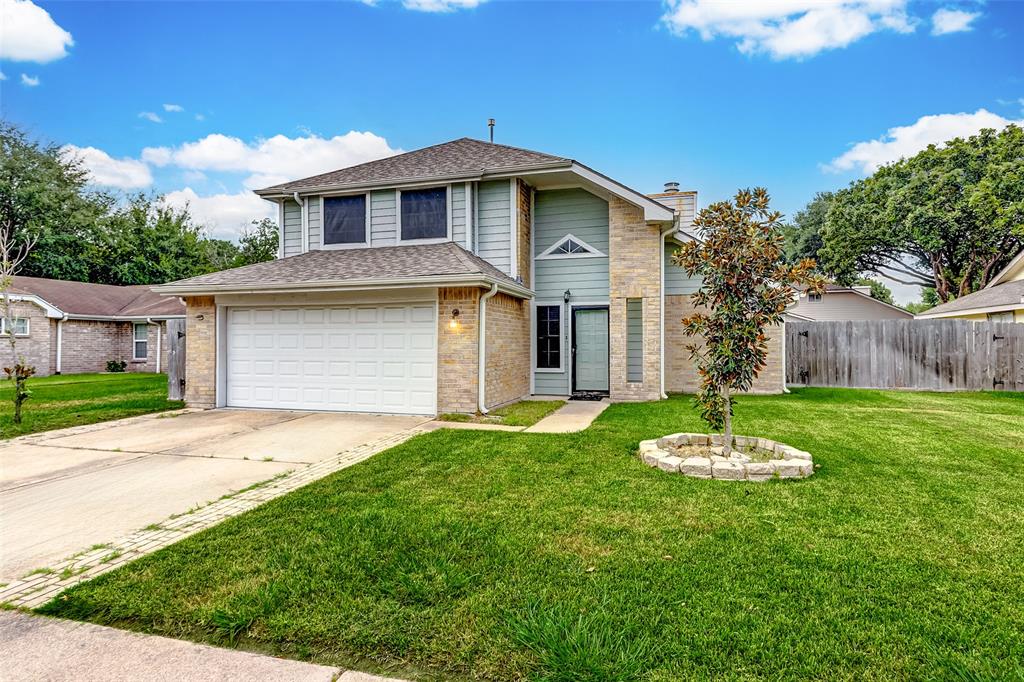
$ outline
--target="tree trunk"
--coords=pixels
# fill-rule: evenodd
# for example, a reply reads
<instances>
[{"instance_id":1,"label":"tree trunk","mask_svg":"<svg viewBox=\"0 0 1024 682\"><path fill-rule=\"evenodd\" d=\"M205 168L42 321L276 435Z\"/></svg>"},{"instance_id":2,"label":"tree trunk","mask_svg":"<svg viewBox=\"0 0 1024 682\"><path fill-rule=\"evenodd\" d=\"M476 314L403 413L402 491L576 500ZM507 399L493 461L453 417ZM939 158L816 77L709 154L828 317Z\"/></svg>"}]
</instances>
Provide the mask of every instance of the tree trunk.
<instances>
[{"instance_id":1,"label":"tree trunk","mask_svg":"<svg viewBox=\"0 0 1024 682\"><path fill-rule=\"evenodd\" d=\"M721 394L725 402L724 413L723 454L726 457L731 456L733 439L732 434L731 411L731 402L730 393L728 385L724 385Z\"/></svg>"}]
</instances>

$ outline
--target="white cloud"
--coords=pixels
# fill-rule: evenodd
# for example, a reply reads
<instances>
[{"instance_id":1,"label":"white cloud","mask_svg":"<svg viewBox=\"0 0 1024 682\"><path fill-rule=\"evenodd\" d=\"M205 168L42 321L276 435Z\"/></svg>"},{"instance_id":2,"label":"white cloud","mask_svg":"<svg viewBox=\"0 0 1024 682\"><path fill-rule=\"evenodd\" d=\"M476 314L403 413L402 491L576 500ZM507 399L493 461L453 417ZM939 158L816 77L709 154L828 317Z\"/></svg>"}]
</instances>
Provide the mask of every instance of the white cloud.
<instances>
[{"instance_id":1,"label":"white cloud","mask_svg":"<svg viewBox=\"0 0 1024 682\"><path fill-rule=\"evenodd\" d=\"M4 81L7 80L7 76L1 70L0 72L0 81Z\"/></svg>"},{"instance_id":2,"label":"white cloud","mask_svg":"<svg viewBox=\"0 0 1024 682\"><path fill-rule=\"evenodd\" d=\"M47 11L34 4L29 0L0 0L0 59L41 63L47 63L67 56L67 48L74 45L72 35L55 23Z\"/></svg>"},{"instance_id":3,"label":"white cloud","mask_svg":"<svg viewBox=\"0 0 1024 682\"><path fill-rule=\"evenodd\" d=\"M155 113L146 111L148 112L139 112L138 117L151 122L156 123L161 123L163 122L162 118Z\"/></svg>"},{"instance_id":4,"label":"white cloud","mask_svg":"<svg viewBox=\"0 0 1024 682\"><path fill-rule=\"evenodd\" d=\"M90 179L93 184L124 189L136 189L149 186L154 181L146 163L133 159L115 159L102 150L92 147L78 147L74 145L66 145L61 148L62 154L79 158L90 173Z\"/></svg>"},{"instance_id":5,"label":"white cloud","mask_svg":"<svg viewBox=\"0 0 1024 682\"><path fill-rule=\"evenodd\" d=\"M836 158L824 168L832 172L845 172L859 168L863 174L868 175L887 163L912 156L932 144L939 145L954 138L971 136L986 127L1000 130L1010 123L1024 124L1024 120L1011 120L982 109L972 113L943 114L923 116L911 125L891 128L879 139L856 143L848 151Z\"/></svg>"},{"instance_id":6,"label":"white cloud","mask_svg":"<svg viewBox=\"0 0 1024 682\"><path fill-rule=\"evenodd\" d=\"M934 13L932 17L932 34L937 36L952 33L972 30L972 22L980 16L981 12L968 12L954 9L942 8Z\"/></svg>"},{"instance_id":7,"label":"white cloud","mask_svg":"<svg viewBox=\"0 0 1024 682\"><path fill-rule=\"evenodd\" d=\"M154 147L143 149L142 160L157 166L173 165L184 169L208 171L241 172L251 174L244 182L246 187L255 188L290 179L295 179L390 156L400 151L389 146L386 139L370 132L350 131L344 135L323 138L313 134L295 138L279 135L249 143L238 138L220 134L212 134L193 142L186 143L176 148Z\"/></svg>"},{"instance_id":8,"label":"white cloud","mask_svg":"<svg viewBox=\"0 0 1024 682\"><path fill-rule=\"evenodd\" d=\"M906 14L906 0L765 0L758 2L725 2L718 0L667 0L667 10L661 19L673 33L683 36L694 30L705 42L719 37L735 40L739 50L745 54L766 53L776 59L810 57L822 51L844 47L875 32L886 30L907 33L914 32L914 21Z\"/></svg>"},{"instance_id":9,"label":"white cloud","mask_svg":"<svg viewBox=\"0 0 1024 682\"><path fill-rule=\"evenodd\" d=\"M444 13L451 12L462 9L471 9L480 5L483 0L403 0L402 5L404 8L417 11L437 13ZM374 2L368 2L367 4L377 4Z\"/></svg>"},{"instance_id":10,"label":"white cloud","mask_svg":"<svg viewBox=\"0 0 1024 682\"><path fill-rule=\"evenodd\" d=\"M164 203L179 208L187 205L196 223L206 226L211 236L226 239L237 239L243 228L249 227L251 221L261 219L265 217L276 218L276 208L274 204L264 200L249 191L232 194L225 193L208 196L199 196L190 186L180 190L170 192L164 195Z\"/></svg>"},{"instance_id":11,"label":"white cloud","mask_svg":"<svg viewBox=\"0 0 1024 682\"><path fill-rule=\"evenodd\" d=\"M183 112L185 108L180 105L176 104L163 104L163 109L167 112Z\"/></svg>"},{"instance_id":12,"label":"white cloud","mask_svg":"<svg viewBox=\"0 0 1024 682\"><path fill-rule=\"evenodd\" d=\"M25 73L21 73L21 82L24 86L31 87L35 87L40 85L40 81L39 77L35 76L30 76Z\"/></svg>"}]
</instances>

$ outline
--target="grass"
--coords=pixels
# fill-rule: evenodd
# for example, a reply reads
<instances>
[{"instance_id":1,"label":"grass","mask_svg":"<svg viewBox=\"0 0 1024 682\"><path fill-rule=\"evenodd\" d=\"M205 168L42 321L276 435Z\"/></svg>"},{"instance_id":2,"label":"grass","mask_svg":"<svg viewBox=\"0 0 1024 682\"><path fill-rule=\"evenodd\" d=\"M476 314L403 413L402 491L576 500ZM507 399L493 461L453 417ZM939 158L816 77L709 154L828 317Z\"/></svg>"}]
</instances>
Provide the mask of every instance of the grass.
<instances>
[{"instance_id":1,"label":"grass","mask_svg":"<svg viewBox=\"0 0 1024 682\"><path fill-rule=\"evenodd\" d=\"M525 400L492 410L486 415L472 415L457 413L442 414L437 419L441 421L483 423L500 424L510 426L530 426L551 414L566 403L561 400Z\"/></svg>"},{"instance_id":2,"label":"grass","mask_svg":"<svg viewBox=\"0 0 1024 682\"><path fill-rule=\"evenodd\" d=\"M748 484L689 479L645 467L633 453L639 440L679 431L704 430L687 399L613 405L586 431L572 435L443 430L426 434L68 591L40 609L44 613L166 635L267 651L283 656L410 677L543 680L818 679L826 680L1024 679L1024 522L1024 394L941 394L805 389L786 396L740 397L735 432L779 440L812 452L821 467L810 480Z\"/></svg>"},{"instance_id":3,"label":"grass","mask_svg":"<svg viewBox=\"0 0 1024 682\"><path fill-rule=\"evenodd\" d=\"M167 377L162 374L124 374L109 374L62 375L29 379L28 384L33 396L23 406L23 422L19 425L13 424L13 382L6 379L0 381L0 439L56 429L105 421L183 407L183 403L167 400Z\"/></svg>"}]
</instances>

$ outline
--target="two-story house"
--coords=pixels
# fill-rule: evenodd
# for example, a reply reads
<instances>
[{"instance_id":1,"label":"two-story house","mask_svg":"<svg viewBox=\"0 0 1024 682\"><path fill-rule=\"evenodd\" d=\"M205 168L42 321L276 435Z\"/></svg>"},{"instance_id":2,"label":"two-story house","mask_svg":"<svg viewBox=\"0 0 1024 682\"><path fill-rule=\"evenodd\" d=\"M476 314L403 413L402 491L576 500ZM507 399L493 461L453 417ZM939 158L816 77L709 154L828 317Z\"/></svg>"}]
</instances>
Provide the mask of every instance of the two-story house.
<instances>
[{"instance_id":1,"label":"two-story house","mask_svg":"<svg viewBox=\"0 0 1024 682\"><path fill-rule=\"evenodd\" d=\"M187 307L186 399L190 405L425 414L483 411L530 395L608 394L612 400L653 400L671 391L693 390L697 383L679 321L691 308L688 295L698 285L670 261L694 215L696 195L674 189L648 197L572 159L466 138L256 191L258 195L277 204L281 228L279 259L158 286L161 293L183 297ZM757 391L782 391L781 334L774 334L772 361L758 379Z\"/></svg>"}]
</instances>

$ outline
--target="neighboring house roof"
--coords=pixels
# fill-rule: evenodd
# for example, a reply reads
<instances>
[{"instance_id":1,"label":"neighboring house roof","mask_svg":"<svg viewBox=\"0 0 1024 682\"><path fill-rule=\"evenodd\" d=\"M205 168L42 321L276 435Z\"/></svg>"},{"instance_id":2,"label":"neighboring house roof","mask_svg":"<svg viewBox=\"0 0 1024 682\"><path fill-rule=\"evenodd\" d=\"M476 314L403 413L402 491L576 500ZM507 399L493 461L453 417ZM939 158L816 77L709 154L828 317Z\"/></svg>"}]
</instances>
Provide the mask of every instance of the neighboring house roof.
<instances>
[{"instance_id":1,"label":"neighboring house roof","mask_svg":"<svg viewBox=\"0 0 1024 682\"><path fill-rule=\"evenodd\" d=\"M476 176L482 172L511 171L541 167L570 166L570 159L510 146L485 142L467 138L456 140L337 170L257 190L257 194L299 191L327 186L379 184L393 182L403 182L444 177Z\"/></svg>"},{"instance_id":2,"label":"neighboring house roof","mask_svg":"<svg viewBox=\"0 0 1024 682\"><path fill-rule=\"evenodd\" d=\"M289 197L295 192L308 193L384 188L419 183L481 180L488 176L503 176L551 171L570 173L604 192L618 196L644 209L646 220L668 222L675 217L671 208L572 159L520 148L467 138L460 139L333 171L256 190L255 193L266 198Z\"/></svg>"},{"instance_id":3,"label":"neighboring house roof","mask_svg":"<svg viewBox=\"0 0 1024 682\"><path fill-rule=\"evenodd\" d=\"M155 291L165 294L178 294L211 292L294 289L349 289L361 287L384 288L391 286L434 286L442 284L497 284L503 291L525 298L531 295L529 290L488 262L452 242L443 243L334 250L314 250L290 257L199 276L155 287Z\"/></svg>"},{"instance_id":4,"label":"neighboring house roof","mask_svg":"<svg viewBox=\"0 0 1024 682\"><path fill-rule=\"evenodd\" d=\"M1024 309L1024 280L1016 280L1002 283L990 288L985 288L937 306L918 314L918 318L953 317L969 314L982 314L992 312L1000 312L1008 310Z\"/></svg>"},{"instance_id":5,"label":"neighboring house roof","mask_svg":"<svg viewBox=\"0 0 1024 682\"><path fill-rule=\"evenodd\" d=\"M40 299L59 314L50 313L54 316L67 316L80 319L143 319L147 317L162 318L184 316L186 307L177 299L164 297L154 293L148 285L120 286L22 276L15 276L11 290L12 294Z\"/></svg>"}]
</instances>

